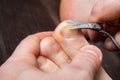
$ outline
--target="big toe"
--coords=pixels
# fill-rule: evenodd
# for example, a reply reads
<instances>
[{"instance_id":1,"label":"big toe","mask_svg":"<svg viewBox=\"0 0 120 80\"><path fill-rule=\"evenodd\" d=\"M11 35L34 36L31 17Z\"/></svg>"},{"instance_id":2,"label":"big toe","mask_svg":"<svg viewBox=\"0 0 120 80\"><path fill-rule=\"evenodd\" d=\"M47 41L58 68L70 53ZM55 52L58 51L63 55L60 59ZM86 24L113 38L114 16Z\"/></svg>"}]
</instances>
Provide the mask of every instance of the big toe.
<instances>
[{"instance_id":1,"label":"big toe","mask_svg":"<svg viewBox=\"0 0 120 80\"><path fill-rule=\"evenodd\" d=\"M65 21L58 25L54 33L54 35L55 39L56 39L63 49L67 54L67 55L71 57L71 58L74 57L75 53L77 53L78 50L84 46L90 44L88 42L83 35L81 31L82 30L71 30L70 28L74 26L79 22L76 21L68 20L66 21Z\"/></svg>"}]
</instances>

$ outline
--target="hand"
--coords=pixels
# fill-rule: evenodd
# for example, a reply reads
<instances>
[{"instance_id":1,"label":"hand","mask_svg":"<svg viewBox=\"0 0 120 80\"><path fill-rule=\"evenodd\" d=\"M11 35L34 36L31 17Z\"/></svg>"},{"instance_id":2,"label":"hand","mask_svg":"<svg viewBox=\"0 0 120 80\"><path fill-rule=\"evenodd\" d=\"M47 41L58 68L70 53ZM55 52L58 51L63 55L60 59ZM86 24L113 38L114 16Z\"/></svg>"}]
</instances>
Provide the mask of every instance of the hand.
<instances>
[{"instance_id":1,"label":"hand","mask_svg":"<svg viewBox=\"0 0 120 80\"><path fill-rule=\"evenodd\" d=\"M76 20L83 22L91 22L104 23L110 21L114 21L118 20L120 16L120 0L69 0L71 1L67 0L61 0L61 4L60 13L61 20L65 20L69 19ZM102 35L94 31L90 30L83 30L84 34L88 36L92 41L96 41L100 40L100 38L104 37L102 36L101 36ZM103 29L112 34L116 34L120 29L120 19L119 22L119 23L115 28L107 24L103 24ZM108 43L104 43L108 45L106 47L111 50L115 49L115 47L114 46L110 46L110 44ZM100 37L98 38L99 35ZM107 42L106 40L105 42Z\"/></svg>"},{"instance_id":2,"label":"hand","mask_svg":"<svg viewBox=\"0 0 120 80\"><path fill-rule=\"evenodd\" d=\"M12 55L0 68L0 79L3 80L85 80L93 80L94 76L100 65L102 59L102 55L100 50L96 47L92 45L89 45L89 44L85 39L77 30L71 31L68 30L67 27L63 28L64 27L58 27L55 31L54 33L50 32L47 32L39 33L29 36L22 41L18 46ZM55 71L51 68L48 69L46 65L48 64L50 64L52 65L54 66L56 70ZM53 70L54 72L52 73L46 73L48 72L52 72ZM62 24L58 26L62 26L64 24ZM68 55L67 57L65 54L65 53ZM56 65L53 65L55 62ZM61 56L63 56L62 58L61 60ZM71 61L69 60L74 59Z\"/></svg>"}]
</instances>

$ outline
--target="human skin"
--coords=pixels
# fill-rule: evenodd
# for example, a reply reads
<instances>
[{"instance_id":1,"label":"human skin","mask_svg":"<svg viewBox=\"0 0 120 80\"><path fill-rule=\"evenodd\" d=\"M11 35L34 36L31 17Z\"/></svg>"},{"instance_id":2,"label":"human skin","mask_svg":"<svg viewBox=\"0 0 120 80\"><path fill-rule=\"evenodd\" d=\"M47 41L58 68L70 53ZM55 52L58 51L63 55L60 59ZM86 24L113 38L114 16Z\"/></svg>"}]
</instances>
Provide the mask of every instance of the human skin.
<instances>
[{"instance_id":1,"label":"human skin","mask_svg":"<svg viewBox=\"0 0 120 80\"><path fill-rule=\"evenodd\" d=\"M100 49L95 46L89 44L86 40L83 35L82 35L76 30L72 31L68 29L70 26L65 27L63 24L66 25L66 23L64 23L59 25L55 32L44 32L31 35L24 39L18 46L12 55L0 68L0 80L93 80L96 73L100 66L102 59L102 54L100 50ZM51 67L50 64L51 66L57 69L49 68L48 70L48 67ZM63 61L60 60L64 59L63 60ZM82 45L81 43L82 41ZM63 49L64 47L64 51ZM67 57L66 55L67 53Z\"/></svg>"},{"instance_id":2,"label":"human skin","mask_svg":"<svg viewBox=\"0 0 120 80\"><path fill-rule=\"evenodd\" d=\"M107 24L104 23L107 21L114 21L118 19L119 19L120 15L120 0L61 0L60 13L60 15L61 21L70 19L71 20L77 20L83 22L91 22L102 23L103 25L103 29L110 33L115 35L118 31L119 33L120 27L120 22L119 25L115 26L115 28ZM102 37L102 35L94 31L90 30L83 30L83 33L93 41L97 41L101 39ZM109 39L108 38L106 42L105 40L105 47L110 50L114 50L115 48L115 47ZM98 37L99 35L99 39Z\"/></svg>"},{"instance_id":3,"label":"human skin","mask_svg":"<svg viewBox=\"0 0 120 80\"><path fill-rule=\"evenodd\" d=\"M66 35L68 39L65 38L59 34L59 30L61 30L61 27L60 29L56 29L56 31L55 33L51 32L40 33L32 35L23 40L20 44L16 49L12 56L0 67L0 79L3 80L41 80L50 80L50 79L54 80L58 79L57 80L80 80L93 80L93 76L94 77L96 72L100 66L101 60L101 51L97 48L94 46L88 44L84 38L85 37L82 37L83 45L79 45L80 44L79 42L78 45L74 45L74 40L80 42L80 41L73 38L77 36L70 37L67 35ZM57 48L56 46L54 46L52 48L50 44L54 44L56 45L56 41L55 43L54 40L57 41L60 46L60 47ZM44 50L48 49L49 49L48 52L49 56L46 55L47 56L45 57L46 51L44 54L44 51ZM68 50L69 48L76 52L69 53L70 51ZM50 53L49 50L50 50L58 52L54 54L54 52ZM116 39L119 40L119 36L118 38L119 32L116 36ZM94 50L98 55L99 56L94 55ZM45 48L44 45L47 41L46 47L47 48ZM61 57L60 55L64 56L65 57L61 59ZM72 34L75 33L76 35L76 31L73 31ZM69 57L69 58L65 55L64 54L64 53L68 55ZM62 46L62 49L65 48L64 50L60 50ZM73 48L77 49L79 51L76 51ZM69 44L66 42L69 42L73 44ZM64 59L63 60L62 63L60 60ZM54 72L52 73L46 73L48 72ZM90 51L88 51L88 46L89 48ZM45 59L47 57L47 60ZM52 66L52 67L50 66L51 64ZM70 41L73 40L72 42ZM51 54L53 53L54 55ZM52 68L54 67L55 69ZM80 37L79 35L78 37ZM62 51L62 55L61 53ZM75 53L75 55L73 54ZM69 59L70 57L70 61ZM97 68L96 66L97 64ZM53 37L54 35L54 38ZM75 43L76 44L78 43ZM81 48L78 48L79 47ZM56 64L58 65L55 65ZM88 66L90 67L87 67ZM49 67L51 68L48 68ZM12 73L14 74L11 74ZM74 74L75 73L77 74Z\"/></svg>"},{"instance_id":4,"label":"human skin","mask_svg":"<svg viewBox=\"0 0 120 80\"><path fill-rule=\"evenodd\" d=\"M82 22L89 22L102 23L103 25L102 24L103 29L111 34L118 35L119 33L120 27L120 23L117 27L116 25L115 28L110 26L110 25L105 24L106 21L109 21L117 19L120 17L120 0L61 0L60 11L60 17L61 21L68 20L76 20ZM94 31L90 30L82 30L84 35L85 35L85 36L90 38L90 40L95 41L99 41L103 36L100 34ZM116 48L109 38L107 38L104 43L106 48L110 50L115 50ZM115 36L116 41L119 43L118 38L117 40Z\"/></svg>"},{"instance_id":5,"label":"human skin","mask_svg":"<svg viewBox=\"0 0 120 80\"><path fill-rule=\"evenodd\" d=\"M80 30L74 30L70 31L72 30L69 31L69 28L73 26L72 24L68 24L72 21L71 20L67 20L67 21L62 22L57 28L54 33L54 36L56 40L59 44L60 45L59 48L57 44L56 46L58 47L56 52L55 50L54 53L58 53L59 56L57 56L58 55L52 53L53 56L52 57L55 56L57 57L53 59L50 57L50 55L51 53L46 52L47 49L52 51L48 51L50 52L54 51L50 48L51 46L52 44L53 46L53 41L54 40L50 41L50 38L47 38L43 39L41 43L45 45L44 47L45 48L41 50L45 53L43 54L46 58L47 57L50 59L55 60L52 62L55 62L59 67L60 68L64 65L68 64L73 58L76 54L76 51L81 47L85 45L88 45L89 44L86 40L84 36L82 35ZM104 68L100 68L96 75L95 76L95 80L111 80L111 79L108 75L103 69ZM49 62L46 67L46 64L41 68L44 69L46 72L52 72L53 70L52 68L51 71L50 70L49 65L48 67ZM60 52L60 47L62 47L61 49L63 49L63 51L61 51ZM64 32L66 37L66 39L63 35ZM69 55L69 58L65 56L67 54L68 57ZM65 53L65 54L64 56L63 53L64 51ZM71 22L74 23L74 21ZM55 49L55 44L54 47Z\"/></svg>"}]
</instances>

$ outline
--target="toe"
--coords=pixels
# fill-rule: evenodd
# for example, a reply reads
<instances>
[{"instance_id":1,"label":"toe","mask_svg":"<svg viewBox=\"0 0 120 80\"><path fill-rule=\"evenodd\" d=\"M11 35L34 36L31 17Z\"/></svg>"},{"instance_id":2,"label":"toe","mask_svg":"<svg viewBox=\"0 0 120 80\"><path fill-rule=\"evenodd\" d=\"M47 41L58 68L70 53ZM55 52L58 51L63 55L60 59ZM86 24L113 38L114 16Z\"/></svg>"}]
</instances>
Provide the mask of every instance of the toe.
<instances>
[{"instance_id":1,"label":"toe","mask_svg":"<svg viewBox=\"0 0 120 80\"><path fill-rule=\"evenodd\" d=\"M75 25L70 23L73 22L71 23L76 23L76 21L68 20L63 22L59 25L58 26L55 31L54 34L55 39L56 39L61 46L67 54L69 56L72 58L75 54L75 52L76 54L78 50L85 45L89 44L88 43L83 35L80 30L70 30L69 28L74 26Z\"/></svg>"},{"instance_id":2,"label":"toe","mask_svg":"<svg viewBox=\"0 0 120 80\"><path fill-rule=\"evenodd\" d=\"M44 72L53 72L59 69L59 67L53 62L45 57L41 56L39 56L37 60L38 61L39 69L43 71Z\"/></svg>"},{"instance_id":3,"label":"toe","mask_svg":"<svg viewBox=\"0 0 120 80\"><path fill-rule=\"evenodd\" d=\"M41 55L42 55L48 58L54 62L57 66L61 67L65 65L70 62L70 59L66 54L55 40L51 37L48 37L42 40L40 45L41 49Z\"/></svg>"}]
</instances>

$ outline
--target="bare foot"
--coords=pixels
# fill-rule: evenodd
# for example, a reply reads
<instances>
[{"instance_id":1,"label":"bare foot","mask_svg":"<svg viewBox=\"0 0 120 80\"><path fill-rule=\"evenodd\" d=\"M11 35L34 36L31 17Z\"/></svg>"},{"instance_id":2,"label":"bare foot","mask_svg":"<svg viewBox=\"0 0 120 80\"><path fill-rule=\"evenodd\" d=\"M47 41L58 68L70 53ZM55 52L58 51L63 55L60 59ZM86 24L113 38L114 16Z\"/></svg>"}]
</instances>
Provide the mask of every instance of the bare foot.
<instances>
[{"instance_id":1,"label":"bare foot","mask_svg":"<svg viewBox=\"0 0 120 80\"><path fill-rule=\"evenodd\" d=\"M38 60L40 68L41 69L46 72L52 72L64 66L65 65L67 65L73 58L77 53L79 49L80 49L84 46L89 44L81 33L80 31L76 30L69 30L70 26L72 27L70 23L69 25L69 21L64 21L66 22L61 23L57 28L53 34L53 37L49 37L45 38L42 40L40 45L41 49L41 55L45 57L40 58L42 57L37 58L39 59ZM43 62L41 61L45 61ZM46 64L45 62L46 61ZM52 68L53 67L55 68Z\"/></svg>"}]
</instances>

